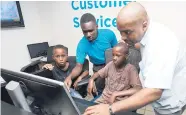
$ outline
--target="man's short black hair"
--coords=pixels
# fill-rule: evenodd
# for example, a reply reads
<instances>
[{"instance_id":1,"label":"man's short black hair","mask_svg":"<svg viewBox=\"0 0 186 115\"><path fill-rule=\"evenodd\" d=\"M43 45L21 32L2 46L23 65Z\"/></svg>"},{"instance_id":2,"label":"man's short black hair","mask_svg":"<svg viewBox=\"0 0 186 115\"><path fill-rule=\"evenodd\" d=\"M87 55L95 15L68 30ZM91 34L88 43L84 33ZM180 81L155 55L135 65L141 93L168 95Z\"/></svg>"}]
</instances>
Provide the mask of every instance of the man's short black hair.
<instances>
[{"instance_id":1,"label":"man's short black hair","mask_svg":"<svg viewBox=\"0 0 186 115\"><path fill-rule=\"evenodd\" d=\"M68 48L64 46L59 44L60 45L55 45L53 48L53 53L54 55L54 50L57 49L62 49L66 51L66 52L68 56Z\"/></svg>"},{"instance_id":2,"label":"man's short black hair","mask_svg":"<svg viewBox=\"0 0 186 115\"><path fill-rule=\"evenodd\" d=\"M96 25L96 20L94 16L90 13L86 13L84 14L83 14L80 20L80 24L86 23L91 21L95 23Z\"/></svg>"}]
</instances>

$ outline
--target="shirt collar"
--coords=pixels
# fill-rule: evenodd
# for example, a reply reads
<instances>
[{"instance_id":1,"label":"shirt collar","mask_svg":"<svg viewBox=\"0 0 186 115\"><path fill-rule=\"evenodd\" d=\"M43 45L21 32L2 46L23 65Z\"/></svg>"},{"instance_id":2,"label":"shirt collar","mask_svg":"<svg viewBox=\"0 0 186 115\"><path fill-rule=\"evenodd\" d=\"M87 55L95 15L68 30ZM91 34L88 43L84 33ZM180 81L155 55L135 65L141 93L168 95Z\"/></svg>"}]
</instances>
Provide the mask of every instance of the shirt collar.
<instances>
[{"instance_id":1,"label":"shirt collar","mask_svg":"<svg viewBox=\"0 0 186 115\"><path fill-rule=\"evenodd\" d=\"M145 46L147 42L149 34L150 28L150 23L149 26L146 32L145 33L145 34L140 42L141 45Z\"/></svg>"}]
</instances>

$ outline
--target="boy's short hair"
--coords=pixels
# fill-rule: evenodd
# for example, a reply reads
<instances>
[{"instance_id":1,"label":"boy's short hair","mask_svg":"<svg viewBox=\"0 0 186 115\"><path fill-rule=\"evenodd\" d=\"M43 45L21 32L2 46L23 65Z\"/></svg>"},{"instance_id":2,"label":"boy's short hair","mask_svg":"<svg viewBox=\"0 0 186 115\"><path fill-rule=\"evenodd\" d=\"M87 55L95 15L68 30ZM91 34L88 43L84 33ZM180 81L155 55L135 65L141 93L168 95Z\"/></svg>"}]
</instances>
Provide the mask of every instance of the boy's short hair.
<instances>
[{"instance_id":1,"label":"boy's short hair","mask_svg":"<svg viewBox=\"0 0 186 115\"><path fill-rule=\"evenodd\" d=\"M62 49L66 51L66 52L68 56L68 48L64 46L59 44L60 45L55 45L53 48L53 53L54 55L54 50L57 49Z\"/></svg>"},{"instance_id":2,"label":"boy's short hair","mask_svg":"<svg viewBox=\"0 0 186 115\"><path fill-rule=\"evenodd\" d=\"M118 43L115 47L121 47L122 48L124 52L123 53L128 55L129 53L129 48L127 44L122 42Z\"/></svg>"}]
</instances>

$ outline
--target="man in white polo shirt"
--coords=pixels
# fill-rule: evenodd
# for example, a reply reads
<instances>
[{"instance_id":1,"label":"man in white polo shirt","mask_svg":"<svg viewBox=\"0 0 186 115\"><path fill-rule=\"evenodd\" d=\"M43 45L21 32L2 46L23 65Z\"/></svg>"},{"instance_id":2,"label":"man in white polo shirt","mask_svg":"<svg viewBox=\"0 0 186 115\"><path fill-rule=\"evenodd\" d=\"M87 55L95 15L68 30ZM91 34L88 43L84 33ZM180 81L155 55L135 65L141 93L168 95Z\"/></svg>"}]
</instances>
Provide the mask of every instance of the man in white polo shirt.
<instances>
[{"instance_id":1,"label":"man in white polo shirt","mask_svg":"<svg viewBox=\"0 0 186 115\"><path fill-rule=\"evenodd\" d=\"M124 100L114 103L111 105L106 104L102 104L90 107L85 110L85 115L93 114L102 115L106 115L113 114L119 111L124 110L124 111L136 109L144 106L151 103L154 109L156 115L181 115L185 109L186 105L186 48L182 47L175 36L173 32L172 32L162 24L155 23L149 20L147 13L143 6L136 2L134 2L129 4L120 11L117 18L117 27L121 34L122 38L125 42L135 44L140 42L140 48L141 52L142 60L139 65L140 67L140 79L143 85L143 89L130 97Z\"/></svg>"}]
</instances>

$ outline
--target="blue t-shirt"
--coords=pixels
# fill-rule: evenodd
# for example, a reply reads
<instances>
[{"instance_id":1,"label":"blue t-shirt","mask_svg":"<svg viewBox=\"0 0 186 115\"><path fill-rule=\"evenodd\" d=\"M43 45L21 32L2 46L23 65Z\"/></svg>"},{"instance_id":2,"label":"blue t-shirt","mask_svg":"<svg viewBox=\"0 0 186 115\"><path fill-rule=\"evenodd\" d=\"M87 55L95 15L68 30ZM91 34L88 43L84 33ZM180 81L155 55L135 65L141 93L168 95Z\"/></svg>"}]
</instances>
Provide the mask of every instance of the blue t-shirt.
<instances>
[{"instance_id":1,"label":"blue t-shirt","mask_svg":"<svg viewBox=\"0 0 186 115\"><path fill-rule=\"evenodd\" d=\"M104 54L106 49L112 48L117 44L117 40L115 35L114 32L108 29L98 29L98 35L96 39L92 42L89 42L85 36L79 41L76 52L76 59L77 63L83 64L85 59L88 54L90 61L91 62L94 64L105 64L105 56Z\"/></svg>"}]
</instances>

